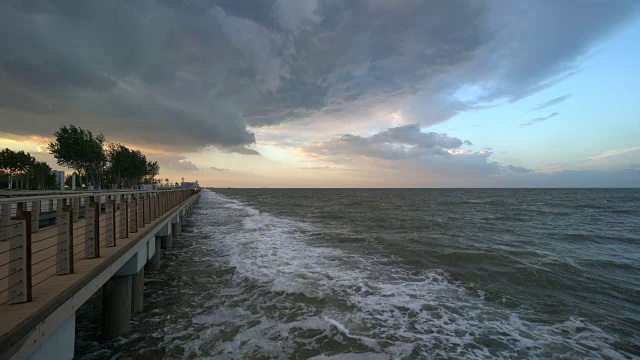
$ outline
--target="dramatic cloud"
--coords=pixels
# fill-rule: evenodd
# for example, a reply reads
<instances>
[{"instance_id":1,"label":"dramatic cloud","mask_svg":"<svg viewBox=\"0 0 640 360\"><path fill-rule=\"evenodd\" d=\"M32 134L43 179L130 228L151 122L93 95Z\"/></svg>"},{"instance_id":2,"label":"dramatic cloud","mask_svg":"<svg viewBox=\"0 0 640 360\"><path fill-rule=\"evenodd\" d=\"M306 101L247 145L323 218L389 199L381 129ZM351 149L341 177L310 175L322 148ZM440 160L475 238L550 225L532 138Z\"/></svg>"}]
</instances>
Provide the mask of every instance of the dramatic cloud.
<instances>
[{"instance_id":1,"label":"dramatic cloud","mask_svg":"<svg viewBox=\"0 0 640 360\"><path fill-rule=\"evenodd\" d=\"M572 96L572 94L566 94L568 95L561 96L548 101L540 104L530 111L534 111L546 108L563 102Z\"/></svg>"},{"instance_id":2,"label":"dramatic cloud","mask_svg":"<svg viewBox=\"0 0 640 360\"><path fill-rule=\"evenodd\" d=\"M514 171L522 168L505 169L499 164L489 160L493 152L483 151L475 152L462 148L464 142L460 139L443 134L421 132L418 123L389 129L367 137L348 134L335 137L327 141L314 142L297 149L298 155L323 162L364 169L391 170L395 173L410 173L428 175L432 180L437 177L457 177L464 179L469 176L479 176L500 174L506 171Z\"/></svg>"},{"instance_id":3,"label":"dramatic cloud","mask_svg":"<svg viewBox=\"0 0 640 360\"><path fill-rule=\"evenodd\" d=\"M549 119L558 115L560 114L555 112L545 117L539 117L532 120L526 123L523 123L519 125L520 128L527 127L537 123L545 121Z\"/></svg>"},{"instance_id":4,"label":"dramatic cloud","mask_svg":"<svg viewBox=\"0 0 640 360\"><path fill-rule=\"evenodd\" d=\"M47 136L61 124L73 123L99 131L116 140L135 142L184 153L212 146L225 151L257 154L255 150L245 147L257 141L250 128L298 120L329 118L367 119L370 113L380 110L404 110L410 122L421 121L425 125L445 120L460 111L477 109L494 100L515 101L545 88L579 70L578 60L599 40L637 14L640 4L637 0L598 1L584 0L577 6L571 1L430 1L416 0L396 1L234 0L177 2L152 0L134 2L87 0L25 2L10 0L0 3L0 119L3 133ZM407 143L404 150L384 148L380 152L388 155L417 151L440 151L447 146L425 146ZM478 90L473 98L457 99L454 95L466 85ZM341 142L357 142L362 140L345 138ZM436 136L429 141L445 141Z\"/></svg>"},{"instance_id":5,"label":"dramatic cloud","mask_svg":"<svg viewBox=\"0 0 640 360\"><path fill-rule=\"evenodd\" d=\"M348 157L353 155L390 160L414 158L427 155L451 155L447 150L459 148L464 142L460 139L442 134L421 132L418 124L409 125L392 128L369 137L346 134L324 142L316 142L300 148L301 152L312 156L329 157Z\"/></svg>"}]
</instances>

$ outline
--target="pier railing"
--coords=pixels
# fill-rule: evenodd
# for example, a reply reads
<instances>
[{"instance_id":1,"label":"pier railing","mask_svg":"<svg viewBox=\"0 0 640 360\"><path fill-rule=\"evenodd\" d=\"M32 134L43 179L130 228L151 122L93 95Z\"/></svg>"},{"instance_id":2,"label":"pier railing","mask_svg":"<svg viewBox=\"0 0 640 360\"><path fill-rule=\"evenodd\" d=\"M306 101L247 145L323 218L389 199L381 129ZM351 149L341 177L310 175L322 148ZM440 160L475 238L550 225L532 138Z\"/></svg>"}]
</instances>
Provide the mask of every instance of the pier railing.
<instances>
[{"instance_id":1,"label":"pier railing","mask_svg":"<svg viewBox=\"0 0 640 360\"><path fill-rule=\"evenodd\" d=\"M126 238L168 212L199 191L192 189L145 191L141 190L87 193L73 193L58 195L41 195L7 198L0 198L0 305L21 303L32 301L32 289L54 276L62 276L74 273L74 265L85 259L101 257L101 249L108 247L115 247L119 239Z\"/></svg>"}]
</instances>

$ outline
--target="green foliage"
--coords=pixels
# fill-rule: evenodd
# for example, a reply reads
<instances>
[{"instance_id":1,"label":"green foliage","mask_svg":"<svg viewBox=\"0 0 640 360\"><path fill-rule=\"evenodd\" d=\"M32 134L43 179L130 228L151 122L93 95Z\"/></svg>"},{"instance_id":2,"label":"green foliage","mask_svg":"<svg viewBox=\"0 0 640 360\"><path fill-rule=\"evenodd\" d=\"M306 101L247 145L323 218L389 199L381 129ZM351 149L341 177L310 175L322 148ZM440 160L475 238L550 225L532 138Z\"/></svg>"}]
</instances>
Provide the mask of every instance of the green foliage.
<instances>
[{"instance_id":1,"label":"green foliage","mask_svg":"<svg viewBox=\"0 0 640 360\"><path fill-rule=\"evenodd\" d=\"M37 161L32 155L23 151L16 151L6 148L0 152L0 169L4 176L12 175L16 184L16 188L27 189L37 188L38 189L45 189L51 187L51 169L46 163ZM53 176L53 182L55 185L55 176Z\"/></svg>"},{"instance_id":2,"label":"green foliage","mask_svg":"<svg viewBox=\"0 0 640 360\"><path fill-rule=\"evenodd\" d=\"M38 189L52 188L55 184L55 175L51 174L52 169L50 167L46 162L35 161L31 169L30 173L32 177L34 183Z\"/></svg>"},{"instance_id":3,"label":"green foliage","mask_svg":"<svg viewBox=\"0 0 640 360\"><path fill-rule=\"evenodd\" d=\"M56 140L48 145L49 151L56 159L58 164L75 170L86 177L87 183L92 185L97 188L102 188L102 175L107 159L104 149L105 137L101 134L94 136L92 132L73 125L63 126L54 133Z\"/></svg>"},{"instance_id":4,"label":"green foliage","mask_svg":"<svg viewBox=\"0 0 640 360\"><path fill-rule=\"evenodd\" d=\"M145 155L139 151L130 149L121 144L110 144L107 151L108 163L108 172L110 176L110 182L113 186L118 188L125 187L132 187L140 184L147 174L147 160Z\"/></svg>"},{"instance_id":5,"label":"green foliage","mask_svg":"<svg viewBox=\"0 0 640 360\"><path fill-rule=\"evenodd\" d=\"M155 178L158 174L159 176L160 168L158 164L158 163L154 161L155 162L147 162L146 165L146 171L145 176L143 180L144 183L149 184L155 184L158 182Z\"/></svg>"}]
</instances>

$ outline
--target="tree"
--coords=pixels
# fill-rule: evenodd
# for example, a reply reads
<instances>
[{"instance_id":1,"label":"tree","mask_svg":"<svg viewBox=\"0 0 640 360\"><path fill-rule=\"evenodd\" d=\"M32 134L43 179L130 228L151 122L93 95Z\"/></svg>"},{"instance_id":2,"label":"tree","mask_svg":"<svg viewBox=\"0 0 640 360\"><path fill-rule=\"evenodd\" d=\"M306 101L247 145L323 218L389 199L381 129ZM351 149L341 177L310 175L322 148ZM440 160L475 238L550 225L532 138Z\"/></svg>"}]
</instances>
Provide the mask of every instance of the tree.
<instances>
[{"instance_id":1,"label":"tree","mask_svg":"<svg viewBox=\"0 0 640 360\"><path fill-rule=\"evenodd\" d=\"M147 160L145 155L139 151L130 149L121 144L110 144L107 151L107 157L108 161L107 172L111 186L117 188L128 187L128 188L139 185L143 179L147 174Z\"/></svg>"},{"instance_id":2,"label":"tree","mask_svg":"<svg viewBox=\"0 0 640 360\"><path fill-rule=\"evenodd\" d=\"M0 152L0 170L4 175L8 175L8 177L12 176L15 170L14 161L15 163L14 156L14 152L7 148L1 151ZM7 178L7 184L9 181Z\"/></svg>"},{"instance_id":3,"label":"tree","mask_svg":"<svg viewBox=\"0 0 640 360\"><path fill-rule=\"evenodd\" d=\"M155 178L159 173L160 172L160 168L157 162L153 161L155 162L147 162L146 166L146 170L143 182L147 184L156 184L157 182Z\"/></svg>"},{"instance_id":4,"label":"tree","mask_svg":"<svg viewBox=\"0 0 640 360\"><path fill-rule=\"evenodd\" d=\"M105 140L104 136L101 134L94 136L92 132L73 125L63 126L53 134L56 138L55 142L50 143L48 147L50 154L54 155L59 165L65 166L74 169L78 173L85 176L87 184L99 188L102 186L103 174L107 159L105 152L103 148Z\"/></svg>"},{"instance_id":5,"label":"tree","mask_svg":"<svg viewBox=\"0 0 640 360\"><path fill-rule=\"evenodd\" d=\"M6 148L0 152L0 169L7 174L11 175L16 180L16 188L29 188L29 174L33 167L36 161L30 154L23 151L16 151Z\"/></svg>"},{"instance_id":6,"label":"tree","mask_svg":"<svg viewBox=\"0 0 640 360\"><path fill-rule=\"evenodd\" d=\"M29 174L32 170L36 162L35 158L30 155L30 153L26 153L23 151L17 151L15 156L16 162L16 170L20 184L21 189L29 189L29 181L30 177ZM24 183L26 179L26 184Z\"/></svg>"},{"instance_id":7,"label":"tree","mask_svg":"<svg viewBox=\"0 0 640 360\"><path fill-rule=\"evenodd\" d=\"M16 164L16 156L15 152L5 147L0 153L0 170L11 177L16 172L17 167ZM11 182L13 183L13 179L11 178ZM13 187L11 183L9 187Z\"/></svg>"},{"instance_id":8,"label":"tree","mask_svg":"<svg viewBox=\"0 0 640 360\"><path fill-rule=\"evenodd\" d=\"M30 189L34 187L38 189L43 189L51 187L52 176L50 166L44 162L39 162L29 153L22 151L16 151L6 148L0 152L0 169L3 173L11 175L16 179L16 188ZM53 176L53 181L55 184L55 176Z\"/></svg>"},{"instance_id":9,"label":"tree","mask_svg":"<svg viewBox=\"0 0 640 360\"><path fill-rule=\"evenodd\" d=\"M41 190L43 189L52 187L51 185L55 184L55 175L51 174L51 168L46 162L35 161L31 168L30 177L33 179L37 189Z\"/></svg>"}]
</instances>

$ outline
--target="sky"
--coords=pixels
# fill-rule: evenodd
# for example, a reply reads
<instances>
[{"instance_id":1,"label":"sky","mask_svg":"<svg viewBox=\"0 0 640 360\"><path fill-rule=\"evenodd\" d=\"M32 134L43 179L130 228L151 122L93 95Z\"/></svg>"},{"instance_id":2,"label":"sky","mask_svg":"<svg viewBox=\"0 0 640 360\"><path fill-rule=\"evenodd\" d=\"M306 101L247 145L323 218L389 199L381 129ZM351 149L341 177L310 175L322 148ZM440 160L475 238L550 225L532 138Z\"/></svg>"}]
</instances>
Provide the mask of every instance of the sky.
<instances>
[{"instance_id":1,"label":"sky","mask_svg":"<svg viewBox=\"0 0 640 360\"><path fill-rule=\"evenodd\" d=\"M181 178L214 187L640 187L640 1L634 0L433 0L256 0L29 1L8 0L0 3L0 147L26 151L57 169L61 168L46 150L55 129L70 123L105 135L107 140L139 149L161 165L161 177L176 182Z\"/></svg>"}]
</instances>

